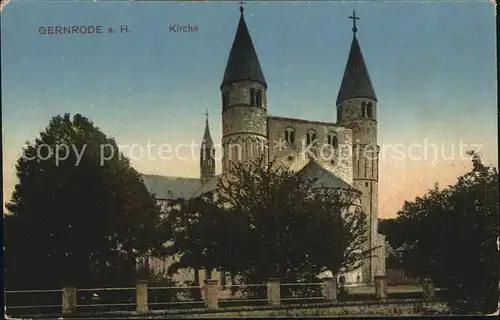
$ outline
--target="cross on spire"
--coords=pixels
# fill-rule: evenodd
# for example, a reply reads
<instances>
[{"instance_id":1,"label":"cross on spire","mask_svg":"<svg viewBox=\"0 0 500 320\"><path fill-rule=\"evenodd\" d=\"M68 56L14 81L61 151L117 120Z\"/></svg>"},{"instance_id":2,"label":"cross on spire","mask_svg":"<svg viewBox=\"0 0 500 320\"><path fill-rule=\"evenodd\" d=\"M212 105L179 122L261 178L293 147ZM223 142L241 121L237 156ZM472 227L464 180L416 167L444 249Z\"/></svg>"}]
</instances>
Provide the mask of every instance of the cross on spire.
<instances>
[{"instance_id":1,"label":"cross on spire","mask_svg":"<svg viewBox=\"0 0 500 320\"><path fill-rule=\"evenodd\" d=\"M240 11L242 14L244 10L243 5L244 4L246 3L242 0L241 0L238 2L240 5Z\"/></svg>"},{"instance_id":2,"label":"cross on spire","mask_svg":"<svg viewBox=\"0 0 500 320\"><path fill-rule=\"evenodd\" d=\"M357 32L356 21L360 19L359 17L356 17L355 10L353 10L353 15L348 17L348 18L353 20L353 26L352 30L355 34Z\"/></svg>"},{"instance_id":3,"label":"cross on spire","mask_svg":"<svg viewBox=\"0 0 500 320\"><path fill-rule=\"evenodd\" d=\"M206 110L206 112L204 114L206 118L207 123L208 121L208 110Z\"/></svg>"}]
</instances>

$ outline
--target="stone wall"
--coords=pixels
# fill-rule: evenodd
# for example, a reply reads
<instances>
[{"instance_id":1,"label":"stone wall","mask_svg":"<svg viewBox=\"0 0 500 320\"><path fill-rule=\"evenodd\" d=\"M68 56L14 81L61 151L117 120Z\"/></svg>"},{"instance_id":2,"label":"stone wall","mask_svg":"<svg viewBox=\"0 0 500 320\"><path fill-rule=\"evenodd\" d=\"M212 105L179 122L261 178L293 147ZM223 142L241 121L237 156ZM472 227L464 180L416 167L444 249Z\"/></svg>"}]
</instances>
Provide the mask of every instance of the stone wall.
<instances>
[{"instance_id":1,"label":"stone wall","mask_svg":"<svg viewBox=\"0 0 500 320\"><path fill-rule=\"evenodd\" d=\"M365 145L377 145L377 103L375 100L362 98L354 98L343 101L336 107L342 110L340 119L337 119L339 123L353 130L354 143ZM372 103L373 107L372 106L373 113L371 118L364 117L362 116L361 105L363 102L368 103Z\"/></svg>"},{"instance_id":2,"label":"stone wall","mask_svg":"<svg viewBox=\"0 0 500 320\"><path fill-rule=\"evenodd\" d=\"M263 90L262 95L262 108L267 109L267 91L266 87L259 82L247 80L245 81L238 81L226 86L222 88L222 92L228 92L229 96L229 107L237 105L250 105L250 89L253 88Z\"/></svg>"},{"instance_id":3,"label":"stone wall","mask_svg":"<svg viewBox=\"0 0 500 320\"><path fill-rule=\"evenodd\" d=\"M223 173L228 171L234 163L255 159L261 156L267 157L266 150L261 146L267 142L267 95L265 86L255 81L239 81L223 88L221 92L229 94L229 105L223 106L222 115L222 144L223 148L222 169ZM262 90L262 106L251 106L250 92L252 88Z\"/></svg>"},{"instance_id":4,"label":"stone wall","mask_svg":"<svg viewBox=\"0 0 500 320\"><path fill-rule=\"evenodd\" d=\"M270 116L267 120L269 147L269 157L273 159L277 158L286 166L293 170L300 169L310 160L304 152L310 150L315 152L321 163L325 168L346 182L352 185L352 134L351 130L333 123L314 121L281 117ZM316 148L307 149L306 138L308 130L314 130L316 134ZM288 128L293 128L295 135L295 144L285 144L285 130ZM338 140L338 149L329 148L328 139L328 134L335 134Z\"/></svg>"},{"instance_id":5,"label":"stone wall","mask_svg":"<svg viewBox=\"0 0 500 320\"><path fill-rule=\"evenodd\" d=\"M238 307L230 307L212 311L207 311L206 309L153 311L148 313L148 319L177 318L225 318L270 317L308 317L321 316L325 317L348 316L414 316L437 315L445 315L449 314L448 309L444 303L436 300L412 299L404 300L389 300L385 302L372 301L341 303L322 303L302 305L272 306ZM127 316L123 313L119 314L117 313L112 315L116 318L135 318L131 313ZM103 317L107 315L96 315Z\"/></svg>"}]
</instances>

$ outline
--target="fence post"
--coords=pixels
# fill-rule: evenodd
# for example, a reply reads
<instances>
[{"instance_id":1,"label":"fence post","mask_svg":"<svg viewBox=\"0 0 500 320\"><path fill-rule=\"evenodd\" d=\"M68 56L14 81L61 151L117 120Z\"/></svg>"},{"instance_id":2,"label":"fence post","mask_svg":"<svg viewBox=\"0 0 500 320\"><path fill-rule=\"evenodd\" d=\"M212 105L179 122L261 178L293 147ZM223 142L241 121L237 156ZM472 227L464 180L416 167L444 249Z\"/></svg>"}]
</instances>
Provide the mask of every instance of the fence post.
<instances>
[{"instance_id":1,"label":"fence post","mask_svg":"<svg viewBox=\"0 0 500 320\"><path fill-rule=\"evenodd\" d=\"M267 297L269 305L280 305L280 300L281 296L280 289L280 279L278 278L272 278L268 280L267 287Z\"/></svg>"},{"instance_id":2,"label":"fence post","mask_svg":"<svg viewBox=\"0 0 500 320\"><path fill-rule=\"evenodd\" d=\"M321 280L323 280L323 289L324 297L328 300L334 302L338 301L337 300L337 291L336 278L334 277L325 277Z\"/></svg>"},{"instance_id":3,"label":"fence post","mask_svg":"<svg viewBox=\"0 0 500 320\"><path fill-rule=\"evenodd\" d=\"M423 281L422 285L423 293L424 298L431 298L435 297L435 289L431 279L429 278L424 278Z\"/></svg>"},{"instance_id":4,"label":"fence post","mask_svg":"<svg viewBox=\"0 0 500 320\"><path fill-rule=\"evenodd\" d=\"M213 310L218 309L218 280L210 279L206 279L204 283L204 293L205 307L208 309Z\"/></svg>"},{"instance_id":5,"label":"fence post","mask_svg":"<svg viewBox=\"0 0 500 320\"><path fill-rule=\"evenodd\" d=\"M377 299L384 300L386 299L388 295L387 290L387 278L384 276L375 276L375 283L376 295Z\"/></svg>"},{"instance_id":6,"label":"fence post","mask_svg":"<svg viewBox=\"0 0 500 320\"><path fill-rule=\"evenodd\" d=\"M75 310L76 308L76 297L77 289L73 286L68 285L62 289L62 312L63 316L68 316L72 314Z\"/></svg>"},{"instance_id":7,"label":"fence post","mask_svg":"<svg viewBox=\"0 0 500 320\"><path fill-rule=\"evenodd\" d=\"M145 280L140 280L136 282L136 312L140 314L144 314L148 312L148 282Z\"/></svg>"}]
</instances>

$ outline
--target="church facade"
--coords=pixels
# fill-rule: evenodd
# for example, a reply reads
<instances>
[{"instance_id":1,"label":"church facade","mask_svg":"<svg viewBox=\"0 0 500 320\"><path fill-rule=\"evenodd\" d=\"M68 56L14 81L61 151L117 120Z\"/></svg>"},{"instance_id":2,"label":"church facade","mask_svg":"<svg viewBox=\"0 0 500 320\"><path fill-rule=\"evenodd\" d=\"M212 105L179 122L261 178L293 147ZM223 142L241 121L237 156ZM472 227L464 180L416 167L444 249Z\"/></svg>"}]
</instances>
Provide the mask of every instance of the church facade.
<instances>
[{"instance_id":1,"label":"church facade","mask_svg":"<svg viewBox=\"0 0 500 320\"><path fill-rule=\"evenodd\" d=\"M215 175L214 143L211 136L207 117L200 153L200 179L178 178L149 175L143 175L147 189L167 208L170 201L200 197L216 190L219 179L237 162L252 160L257 158L276 159L284 166L296 172L315 179L320 187L360 190L359 204L367 215L369 232L366 248L376 248L372 258L367 260L360 269L346 275L346 282L372 282L376 276L385 274L385 238L378 233L378 185L379 175L377 135L377 98L369 76L357 37L356 16L351 17L354 22L352 42L341 84L335 104L335 111L328 115L332 120L323 122L269 115L273 108L267 104L268 85L266 81L243 14L244 9L240 7L241 15L220 88L222 116L222 175ZM161 269L166 269L171 262L163 262ZM336 112L336 122L332 121Z\"/></svg>"}]
</instances>

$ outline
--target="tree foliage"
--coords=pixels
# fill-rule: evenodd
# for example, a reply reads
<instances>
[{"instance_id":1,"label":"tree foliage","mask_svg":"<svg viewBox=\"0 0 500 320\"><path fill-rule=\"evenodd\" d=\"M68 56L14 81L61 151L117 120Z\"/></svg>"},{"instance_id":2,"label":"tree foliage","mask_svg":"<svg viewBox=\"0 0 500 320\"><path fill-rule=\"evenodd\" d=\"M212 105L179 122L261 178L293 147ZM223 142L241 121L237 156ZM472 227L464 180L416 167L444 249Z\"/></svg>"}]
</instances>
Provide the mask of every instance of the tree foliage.
<instances>
[{"instance_id":1,"label":"tree foliage","mask_svg":"<svg viewBox=\"0 0 500 320\"><path fill-rule=\"evenodd\" d=\"M446 298L453 312L465 314L478 313L490 313L496 309L498 298L499 254L496 242L499 236L498 189L498 173L496 169L484 166L478 156L474 154L473 169L459 178L456 184L441 190L437 185L424 196L418 197L412 202L406 202L391 226L386 229L390 241L407 246L402 258L404 270L420 278L429 277L433 279L437 286L447 290Z\"/></svg>"},{"instance_id":2,"label":"tree foliage","mask_svg":"<svg viewBox=\"0 0 500 320\"><path fill-rule=\"evenodd\" d=\"M272 278L279 278L283 281L312 281L322 270L329 269L334 273L343 272L359 267L362 260L368 257L371 251L364 251L363 246L366 241L366 215L358 208L352 206L358 194L357 190L313 189L313 181L284 169L276 162L267 163L261 158L253 162L235 165L220 181L216 192L213 196L193 200L182 210L170 215L169 220L172 242L171 251L182 255L177 267L192 267L225 270L247 283L260 283Z\"/></svg>"},{"instance_id":3,"label":"tree foliage","mask_svg":"<svg viewBox=\"0 0 500 320\"><path fill-rule=\"evenodd\" d=\"M130 284L136 280L136 259L157 252L162 245L162 235L159 227L159 212L154 199L147 191L139 174L130 165L129 161L121 154L115 141L109 138L82 115L77 114L71 119L69 114L52 118L48 126L33 143L28 143L16 165L18 181L11 201L7 206L10 213L5 220L5 253L7 285L11 288L37 289L48 288L60 288L69 282L81 287L100 285Z\"/></svg>"}]
</instances>

